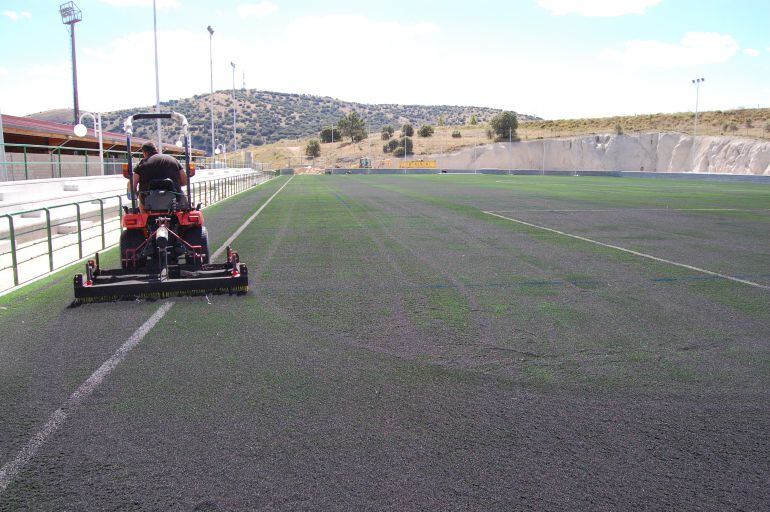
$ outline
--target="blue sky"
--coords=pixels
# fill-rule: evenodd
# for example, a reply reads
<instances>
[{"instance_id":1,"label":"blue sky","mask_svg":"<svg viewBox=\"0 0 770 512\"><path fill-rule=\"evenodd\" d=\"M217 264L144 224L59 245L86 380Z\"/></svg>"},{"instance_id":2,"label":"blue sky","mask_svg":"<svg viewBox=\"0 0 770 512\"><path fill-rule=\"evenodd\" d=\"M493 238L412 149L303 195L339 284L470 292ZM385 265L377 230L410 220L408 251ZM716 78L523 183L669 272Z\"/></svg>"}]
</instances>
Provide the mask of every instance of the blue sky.
<instances>
[{"instance_id":1,"label":"blue sky","mask_svg":"<svg viewBox=\"0 0 770 512\"><path fill-rule=\"evenodd\" d=\"M471 2L390 0L373 2L333 0L324 1L244 0L158 0L158 10L161 100L168 100L209 91L208 24L214 26L214 89L232 87L231 61L236 62L239 87L244 77L248 88L324 95L360 102L476 105L511 109L548 118L561 118L694 110L694 77L707 78L701 89L701 110L770 106L770 3L766 0L478 0ZM77 27L80 104L84 109L105 110L155 103L151 0L78 0L84 19ZM59 0L0 0L0 107L4 113L18 115L72 105L68 35L58 15Z\"/></svg>"}]
</instances>

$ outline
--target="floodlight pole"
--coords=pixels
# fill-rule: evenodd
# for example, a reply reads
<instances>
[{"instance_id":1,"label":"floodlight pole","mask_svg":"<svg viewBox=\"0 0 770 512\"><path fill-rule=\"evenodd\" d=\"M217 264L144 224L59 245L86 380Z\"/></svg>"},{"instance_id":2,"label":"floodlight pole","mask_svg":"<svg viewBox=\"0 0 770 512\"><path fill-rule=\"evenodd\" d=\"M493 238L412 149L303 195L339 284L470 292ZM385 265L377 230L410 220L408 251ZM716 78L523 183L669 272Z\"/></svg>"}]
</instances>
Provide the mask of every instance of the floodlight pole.
<instances>
[{"instance_id":1,"label":"floodlight pole","mask_svg":"<svg viewBox=\"0 0 770 512\"><path fill-rule=\"evenodd\" d=\"M233 61L231 64L233 75L232 95L233 109L233 152L237 151L237 145L236 122L236 115L235 82L235 72L236 66Z\"/></svg>"},{"instance_id":2,"label":"floodlight pole","mask_svg":"<svg viewBox=\"0 0 770 512\"><path fill-rule=\"evenodd\" d=\"M213 96L214 92L213 85L213 36L214 30L210 25L206 28L210 35L210 99L209 97L211 120L210 119L211 128L211 137L212 157L215 157L215 139L214 116L214 111Z\"/></svg>"},{"instance_id":3,"label":"floodlight pole","mask_svg":"<svg viewBox=\"0 0 770 512\"><path fill-rule=\"evenodd\" d=\"M155 71L156 91L156 110L158 113L162 110L160 108L159 85L159 75L158 54L157 31L156 1L157 0L153 0L153 16L154 38ZM158 152L163 154L163 148L161 126L161 120L157 118Z\"/></svg>"},{"instance_id":4,"label":"floodlight pole","mask_svg":"<svg viewBox=\"0 0 770 512\"><path fill-rule=\"evenodd\" d=\"M695 109L694 128L693 137L697 136L697 128L698 114L699 92L700 83L705 82L705 78L697 78L692 80L692 82L696 87L696 102Z\"/></svg>"},{"instance_id":5,"label":"floodlight pole","mask_svg":"<svg viewBox=\"0 0 770 512\"><path fill-rule=\"evenodd\" d=\"M82 21L82 13L74 2L67 2L60 5L59 9L63 24L69 27L71 42L71 55L72 69L73 91L73 118L77 124L79 117L79 107L77 77L76 50L75 37L75 24Z\"/></svg>"},{"instance_id":6,"label":"floodlight pole","mask_svg":"<svg viewBox=\"0 0 770 512\"><path fill-rule=\"evenodd\" d=\"M2 114L2 110L0 107L0 181L7 181L8 177L7 175L5 147L4 138L3 125Z\"/></svg>"}]
</instances>

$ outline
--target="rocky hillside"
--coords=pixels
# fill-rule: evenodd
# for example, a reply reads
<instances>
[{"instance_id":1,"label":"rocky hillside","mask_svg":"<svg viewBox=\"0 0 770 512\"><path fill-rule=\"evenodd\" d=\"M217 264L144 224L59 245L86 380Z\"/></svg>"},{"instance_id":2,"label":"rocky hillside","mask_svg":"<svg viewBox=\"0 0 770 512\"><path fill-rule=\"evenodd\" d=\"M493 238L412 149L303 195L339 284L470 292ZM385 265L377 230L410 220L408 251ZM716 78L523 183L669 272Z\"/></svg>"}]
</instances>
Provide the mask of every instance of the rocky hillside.
<instances>
[{"instance_id":1,"label":"rocky hillside","mask_svg":"<svg viewBox=\"0 0 770 512\"><path fill-rule=\"evenodd\" d=\"M493 168L537 169L560 170L601 170L712 173L770 175L770 142L750 139L722 136L700 136L694 137L679 133L666 132L628 135L599 135L521 142L511 145L503 143L480 146L477 150L466 149L450 154L440 154L427 157L438 159L439 166L456 169Z\"/></svg>"},{"instance_id":2,"label":"rocky hillside","mask_svg":"<svg viewBox=\"0 0 770 512\"><path fill-rule=\"evenodd\" d=\"M367 122L371 131L379 131L382 126L389 124L398 125L407 122L417 125L424 124L438 124L440 117L446 125L464 125L474 113L480 122L487 121L501 110L483 107L376 104L366 104L343 101L328 97L272 92L246 89L236 91L236 122L239 147L262 145L284 139L294 139L316 136L322 127L336 123L339 118L352 110L358 111ZM210 129L210 95L206 94L162 103L162 108L177 111L187 116L190 122L194 148L211 148ZM232 96L230 91L217 91L213 97L216 132L216 141L232 147ZM150 110L154 107L144 106L102 114L106 130L121 132L122 121L129 113ZM60 109L31 115L30 117L66 123L72 123L71 109ZM154 138L154 123L137 124L135 134L142 137ZM164 140L170 143L176 142L177 133L172 131L164 134ZM533 116L519 114L521 120L538 120Z\"/></svg>"}]
</instances>

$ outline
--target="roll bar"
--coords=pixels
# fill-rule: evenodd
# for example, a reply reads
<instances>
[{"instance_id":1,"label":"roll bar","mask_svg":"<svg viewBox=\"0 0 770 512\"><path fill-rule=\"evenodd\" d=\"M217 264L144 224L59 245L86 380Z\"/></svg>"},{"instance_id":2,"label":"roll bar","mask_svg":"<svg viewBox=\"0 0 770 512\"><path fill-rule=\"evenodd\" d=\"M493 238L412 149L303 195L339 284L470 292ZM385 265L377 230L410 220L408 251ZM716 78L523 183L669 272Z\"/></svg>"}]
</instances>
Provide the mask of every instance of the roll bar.
<instances>
[{"instance_id":1,"label":"roll bar","mask_svg":"<svg viewBox=\"0 0 770 512\"><path fill-rule=\"evenodd\" d=\"M130 184L132 209L136 211L136 192L133 186L133 167L131 147L131 140L133 133L133 120L162 119L170 119L182 123L185 155L185 170L187 177L187 191L188 207L192 207L191 198L190 173L191 159L189 125L187 118L182 114L175 112L147 112L145 113L139 113L128 116L124 122L123 127L127 137L126 147L127 151L128 178Z\"/></svg>"}]
</instances>

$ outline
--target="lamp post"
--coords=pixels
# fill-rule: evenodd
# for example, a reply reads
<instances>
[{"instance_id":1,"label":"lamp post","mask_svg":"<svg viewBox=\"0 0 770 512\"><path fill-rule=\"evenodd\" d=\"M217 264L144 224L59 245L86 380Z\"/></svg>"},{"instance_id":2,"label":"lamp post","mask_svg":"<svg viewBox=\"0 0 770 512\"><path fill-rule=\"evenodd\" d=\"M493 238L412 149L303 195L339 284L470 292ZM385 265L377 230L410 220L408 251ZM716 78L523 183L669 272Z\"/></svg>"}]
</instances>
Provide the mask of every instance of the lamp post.
<instances>
[{"instance_id":1,"label":"lamp post","mask_svg":"<svg viewBox=\"0 0 770 512\"><path fill-rule=\"evenodd\" d=\"M79 116L79 105L78 96L77 75L75 37L75 24L82 21L82 11L71 1L60 5L60 13L63 24L68 25L71 39L72 82L73 80L73 96L74 100L73 109L73 116L77 123Z\"/></svg>"},{"instance_id":2,"label":"lamp post","mask_svg":"<svg viewBox=\"0 0 770 512\"><path fill-rule=\"evenodd\" d=\"M226 145L222 143L217 143L216 146L214 150L214 154L217 155L223 154L223 157L225 161L225 168L227 165L226 157L227 151L227 147Z\"/></svg>"},{"instance_id":3,"label":"lamp post","mask_svg":"<svg viewBox=\"0 0 770 512\"><path fill-rule=\"evenodd\" d=\"M87 134L87 128L82 122L84 116L90 116L94 124L94 130L98 136L99 146L99 152L101 175L105 176L103 143L103 135L101 117L100 113L95 114L88 112L83 112L78 119L78 123L73 130L76 136L83 137Z\"/></svg>"},{"instance_id":4,"label":"lamp post","mask_svg":"<svg viewBox=\"0 0 770 512\"><path fill-rule=\"evenodd\" d=\"M698 112L699 92L699 88L701 83L705 82L705 78L697 78L692 80L692 82L696 87L696 104L695 109L694 128L694 132L693 137L697 136L697 128Z\"/></svg>"},{"instance_id":5,"label":"lamp post","mask_svg":"<svg viewBox=\"0 0 770 512\"><path fill-rule=\"evenodd\" d=\"M237 145L236 124L236 114L235 91L235 73L236 65L231 61L231 65L233 73L232 97L233 109L233 150L237 152Z\"/></svg>"},{"instance_id":6,"label":"lamp post","mask_svg":"<svg viewBox=\"0 0 770 512\"><path fill-rule=\"evenodd\" d=\"M155 69L156 93L156 111L160 113L159 83L158 58L157 29L156 0L153 0L153 17L154 39ZM159 118L157 121L158 149L158 153L162 153L163 148L161 126L161 121Z\"/></svg>"},{"instance_id":7,"label":"lamp post","mask_svg":"<svg viewBox=\"0 0 770 512\"><path fill-rule=\"evenodd\" d=\"M212 153L212 157L214 156L215 148L215 139L214 116L213 93L214 93L213 84L213 36L214 30L210 25L206 28L210 35L210 92L211 92L209 100L210 106L210 116L211 132L210 130Z\"/></svg>"}]
</instances>

